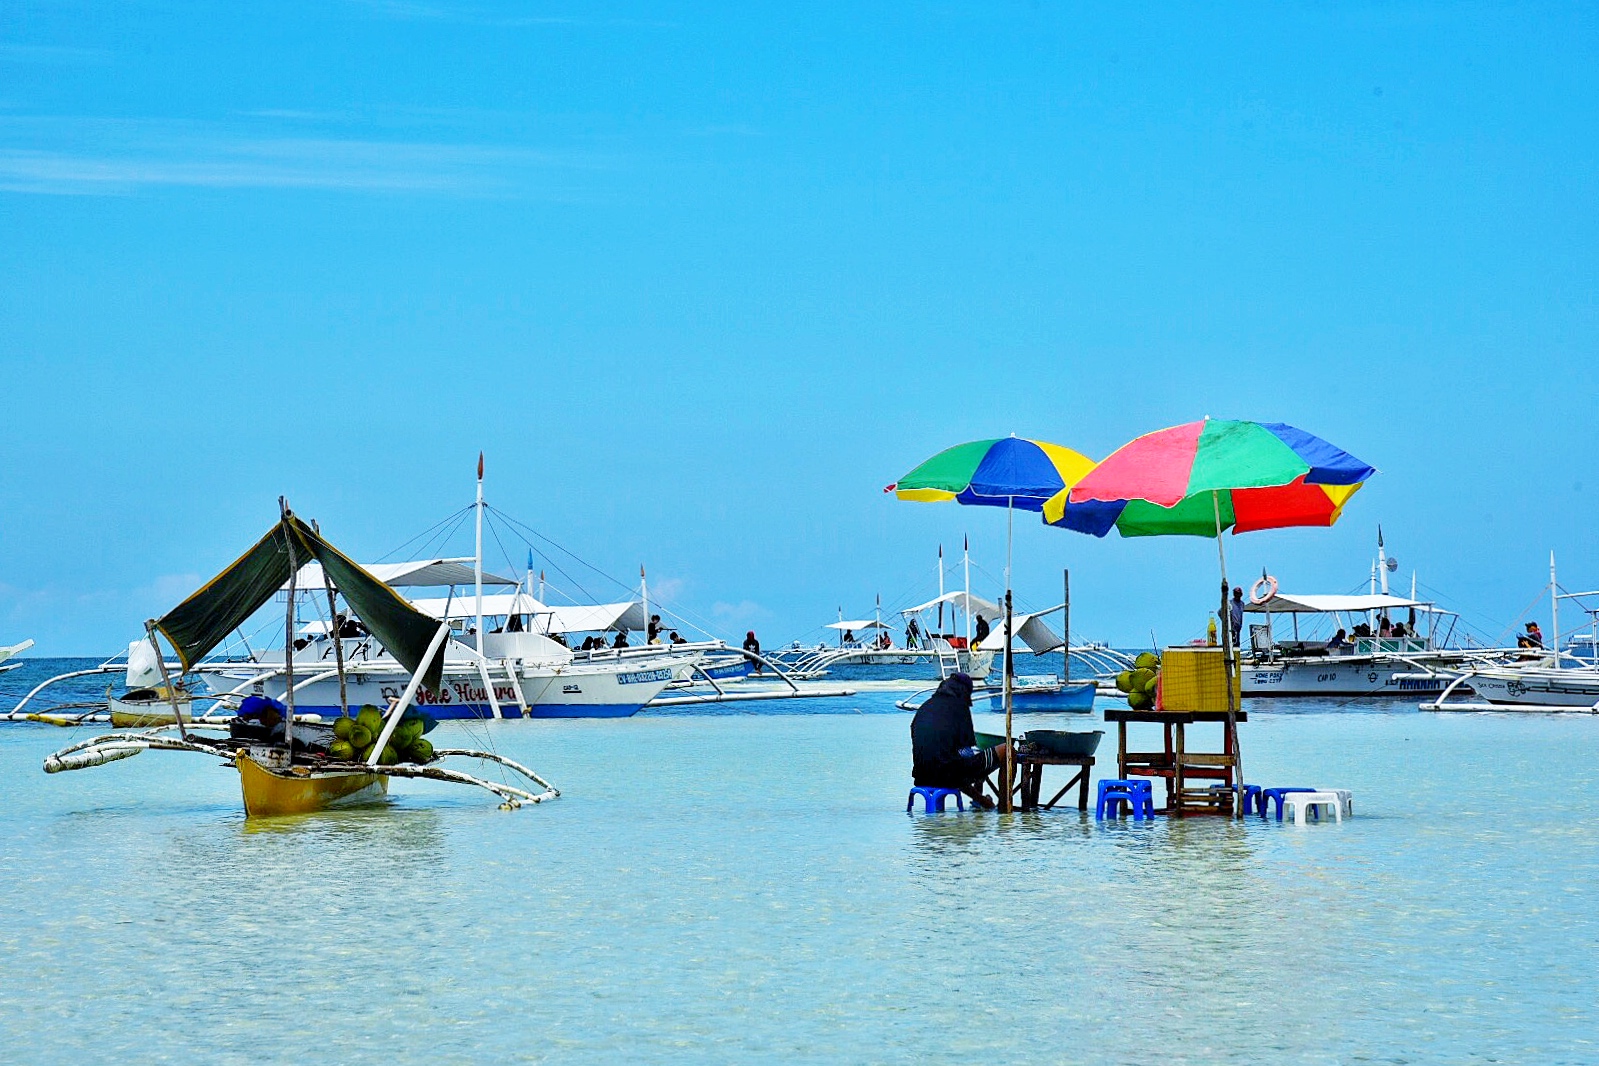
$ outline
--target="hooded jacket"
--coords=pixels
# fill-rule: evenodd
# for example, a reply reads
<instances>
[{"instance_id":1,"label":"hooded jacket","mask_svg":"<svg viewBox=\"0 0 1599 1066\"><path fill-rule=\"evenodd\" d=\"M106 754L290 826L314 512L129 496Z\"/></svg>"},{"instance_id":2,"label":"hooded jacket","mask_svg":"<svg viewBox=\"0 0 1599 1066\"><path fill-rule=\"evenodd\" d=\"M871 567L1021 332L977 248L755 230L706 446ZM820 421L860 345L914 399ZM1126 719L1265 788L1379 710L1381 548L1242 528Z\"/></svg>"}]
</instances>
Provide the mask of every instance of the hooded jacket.
<instances>
[{"instance_id":1,"label":"hooded jacket","mask_svg":"<svg viewBox=\"0 0 1599 1066\"><path fill-rule=\"evenodd\" d=\"M944 680L935 693L916 712L911 723L914 781L918 786L955 787L969 783L976 776L968 758L961 755L961 749L975 746L976 741L971 712L973 682L966 673L958 673Z\"/></svg>"}]
</instances>

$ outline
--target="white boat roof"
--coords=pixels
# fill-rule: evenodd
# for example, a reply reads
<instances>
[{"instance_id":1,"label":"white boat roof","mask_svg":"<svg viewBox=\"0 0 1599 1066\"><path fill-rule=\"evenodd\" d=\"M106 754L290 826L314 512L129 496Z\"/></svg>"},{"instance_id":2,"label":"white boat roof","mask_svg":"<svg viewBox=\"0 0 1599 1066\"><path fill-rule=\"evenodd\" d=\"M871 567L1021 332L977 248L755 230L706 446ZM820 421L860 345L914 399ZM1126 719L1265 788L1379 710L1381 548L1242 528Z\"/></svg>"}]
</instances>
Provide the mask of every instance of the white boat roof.
<instances>
[{"instance_id":1,"label":"white boat roof","mask_svg":"<svg viewBox=\"0 0 1599 1066\"><path fill-rule=\"evenodd\" d=\"M1261 604L1246 603L1246 611L1252 613L1353 613L1414 608L1432 609L1433 605L1429 602L1382 594L1330 595L1304 595L1279 593Z\"/></svg>"},{"instance_id":2,"label":"white boat roof","mask_svg":"<svg viewBox=\"0 0 1599 1066\"><path fill-rule=\"evenodd\" d=\"M951 603L964 610L974 614L983 614L991 619L999 613L1000 609L998 605L975 595L970 595L963 590L956 590L919 605L904 609L900 614L907 615L918 613L936 607L942 603Z\"/></svg>"},{"instance_id":3,"label":"white boat roof","mask_svg":"<svg viewBox=\"0 0 1599 1066\"><path fill-rule=\"evenodd\" d=\"M535 629L555 633L595 632L615 629L644 630L647 622L641 601L590 605L549 605L542 603L529 593L520 591L509 593L484 594L483 613L486 617L503 617L515 614L535 615ZM410 601L419 610L441 620L474 619L477 613L476 595L469 593L452 597L415 598Z\"/></svg>"},{"instance_id":4,"label":"white boat roof","mask_svg":"<svg viewBox=\"0 0 1599 1066\"><path fill-rule=\"evenodd\" d=\"M824 628L841 631L880 629L885 630L891 628L885 623L880 623L874 620L860 620L852 621L846 620L827 624Z\"/></svg>"},{"instance_id":5,"label":"white boat roof","mask_svg":"<svg viewBox=\"0 0 1599 1066\"><path fill-rule=\"evenodd\" d=\"M392 563L359 564L369 573L391 587L434 587L475 584L474 560L470 558L448 558ZM296 578L296 588L302 591L322 590L326 587L320 563L309 563L301 568ZM483 584L497 586L516 586L519 580L484 571Z\"/></svg>"},{"instance_id":6,"label":"white boat roof","mask_svg":"<svg viewBox=\"0 0 1599 1066\"><path fill-rule=\"evenodd\" d=\"M1060 605L1044 611L1014 614L1012 618L1013 633L1012 642L1013 653L1025 649L1037 654L1045 654L1061 648L1064 641L1048 627L1043 620L1045 616L1063 610ZM993 626L989 635L978 645L983 650L1001 650L999 642L1003 640L1003 616Z\"/></svg>"}]
</instances>

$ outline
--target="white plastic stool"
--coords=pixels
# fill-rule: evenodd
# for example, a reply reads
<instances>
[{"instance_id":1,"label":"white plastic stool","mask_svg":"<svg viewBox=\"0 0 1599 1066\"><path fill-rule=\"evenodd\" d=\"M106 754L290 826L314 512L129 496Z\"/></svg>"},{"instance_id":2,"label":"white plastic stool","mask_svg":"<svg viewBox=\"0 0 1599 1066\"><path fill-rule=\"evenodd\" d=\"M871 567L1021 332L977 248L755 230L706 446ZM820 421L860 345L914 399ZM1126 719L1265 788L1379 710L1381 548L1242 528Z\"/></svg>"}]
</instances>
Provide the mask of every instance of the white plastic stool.
<instances>
[{"instance_id":1,"label":"white plastic stool","mask_svg":"<svg viewBox=\"0 0 1599 1066\"><path fill-rule=\"evenodd\" d=\"M1324 788L1318 787L1316 791L1335 794L1339 799L1339 803L1343 816L1352 816L1353 812L1352 801L1352 791L1345 789Z\"/></svg>"},{"instance_id":2,"label":"white plastic stool","mask_svg":"<svg viewBox=\"0 0 1599 1066\"><path fill-rule=\"evenodd\" d=\"M1289 793L1284 797L1285 814L1291 814L1295 824L1302 826L1307 824L1307 814L1312 807L1325 807L1332 813L1336 821L1342 823L1342 800L1336 792L1328 791L1307 792Z\"/></svg>"}]
</instances>

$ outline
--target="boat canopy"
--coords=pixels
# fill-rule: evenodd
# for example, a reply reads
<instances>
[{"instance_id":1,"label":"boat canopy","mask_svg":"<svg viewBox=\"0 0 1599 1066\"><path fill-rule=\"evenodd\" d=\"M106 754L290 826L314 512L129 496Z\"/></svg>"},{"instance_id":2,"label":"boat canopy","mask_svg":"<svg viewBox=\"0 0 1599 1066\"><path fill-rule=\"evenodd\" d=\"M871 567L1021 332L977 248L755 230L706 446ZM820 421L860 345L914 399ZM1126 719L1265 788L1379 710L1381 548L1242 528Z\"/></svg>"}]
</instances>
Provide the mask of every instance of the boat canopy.
<instances>
[{"instance_id":1,"label":"boat canopy","mask_svg":"<svg viewBox=\"0 0 1599 1066\"><path fill-rule=\"evenodd\" d=\"M1057 606L1045 611L1029 613L1015 613L1012 618L1013 637L1012 642L1012 652L1021 650L1017 645L1023 645L1035 654L1044 654L1060 649L1063 644L1062 638L1049 629L1043 620L1045 616L1060 611L1063 607ZM979 649L1001 651L999 641L1003 640L1004 623L1002 616L979 645Z\"/></svg>"},{"instance_id":2,"label":"boat canopy","mask_svg":"<svg viewBox=\"0 0 1599 1066\"><path fill-rule=\"evenodd\" d=\"M1261 604L1246 603L1246 611L1250 613L1314 613L1318 614L1357 613L1414 608L1435 611L1432 603L1384 594L1328 595L1297 595L1277 594Z\"/></svg>"},{"instance_id":3,"label":"boat canopy","mask_svg":"<svg viewBox=\"0 0 1599 1066\"><path fill-rule=\"evenodd\" d=\"M316 558L354 613L410 673L423 669L422 684L436 692L441 676L444 655L436 653L426 665L422 661L439 627L435 620L416 610L394 590L332 546L319 533L285 508L279 522L242 556L211 581L153 623L172 644L186 672L285 587L292 571L291 558Z\"/></svg>"},{"instance_id":4,"label":"boat canopy","mask_svg":"<svg viewBox=\"0 0 1599 1066\"><path fill-rule=\"evenodd\" d=\"M958 589L922 604L904 609L901 615L911 615L934 608L944 603L953 604L960 609L975 614L983 614L991 618L997 616L1000 610L999 605Z\"/></svg>"},{"instance_id":5,"label":"boat canopy","mask_svg":"<svg viewBox=\"0 0 1599 1066\"><path fill-rule=\"evenodd\" d=\"M619 629L641 631L647 628L641 601L587 605L546 605L524 590L512 593L484 594L483 613L486 617L503 617L513 615L533 615L540 621L536 629L553 634L608 631ZM476 617L477 611L475 594L452 597L420 598L411 601L416 608L434 618L452 620Z\"/></svg>"},{"instance_id":6,"label":"boat canopy","mask_svg":"<svg viewBox=\"0 0 1599 1066\"><path fill-rule=\"evenodd\" d=\"M826 624L824 628L839 631L870 630L886 630L891 627L885 623L869 620L845 620Z\"/></svg>"},{"instance_id":7,"label":"boat canopy","mask_svg":"<svg viewBox=\"0 0 1599 1066\"><path fill-rule=\"evenodd\" d=\"M475 584L474 558L453 558L389 563L364 564L361 568L390 587L435 587ZM321 563L312 562L303 566L296 578L297 588L302 591L323 591L326 587ZM484 571L483 584L497 586L517 586L518 580ZM279 591L287 591L286 582Z\"/></svg>"}]
</instances>

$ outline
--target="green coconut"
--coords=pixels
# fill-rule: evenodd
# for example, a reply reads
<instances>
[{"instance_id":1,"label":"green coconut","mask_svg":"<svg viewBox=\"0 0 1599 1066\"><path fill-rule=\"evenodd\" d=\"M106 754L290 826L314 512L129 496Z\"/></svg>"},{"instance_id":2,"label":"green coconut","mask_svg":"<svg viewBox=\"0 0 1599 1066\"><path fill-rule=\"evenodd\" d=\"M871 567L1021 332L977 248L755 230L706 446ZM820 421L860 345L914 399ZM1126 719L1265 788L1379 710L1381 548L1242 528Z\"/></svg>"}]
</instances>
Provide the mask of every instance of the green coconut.
<instances>
[{"instance_id":1,"label":"green coconut","mask_svg":"<svg viewBox=\"0 0 1599 1066\"><path fill-rule=\"evenodd\" d=\"M1132 691L1133 675L1133 671L1120 671L1116 676L1115 683L1118 690L1125 693Z\"/></svg>"},{"instance_id":2,"label":"green coconut","mask_svg":"<svg viewBox=\"0 0 1599 1066\"><path fill-rule=\"evenodd\" d=\"M375 733L363 725L356 724L347 738L356 750L370 747L373 742Z\"/></svg>"},{"instance_id":3,"label":"green coconut","mask_svg":"<svg viewBox=\"0 0 1599 1066\"><path fill-rule=\"evenodd\" d=\"M1155 675L1153 670L1145 668L1135 669L1132 673L1132 692L1142 691L1149 681Z\"/></svg>"},{"instance_id":4,"label":"green coconut","mask_svg":"<svg viewBox=\"0 0 1599 1066\"><path fill-rule=\"evenodd\" d=\"M361 762L369 761L374 745L369 742L367 744L355 747L355 760Z\"/></svg>"},{"instance_id":5,"label":"green coconut","mask_svg":"<svg viewBox=\"0 0 1599 1066\"><path fill-rule=\"evenodd\" d=\"M1160 668L1160 657L1153 652L1143 652L1138 655L1135 660L1135 668L1152 670Z\"/></svg>"},{"instance_id":6,"label":"green coconut","mask_svg":"<svg viewBox=\"0 0 1599 1066\"><path fill-rule=\"evenodd\" d=\"M349 741L356 727L356 723L354 719L341 715L334 723L333 730L335 737L341 741Z\"/></svg>"},{"instance_id":7,"label":"green coconut","mask_svg":"<svg viewBox=\"0 0 1599 1066\"><path fill-rule=\"evenodd\" d=\"M1134 692L1128 695L1128 705L1134 710L1150 710L1153 706L1153 698L1148 692Z\"/></svg>"},{"instance_id":8,"label":"green coconut","mask_svg":"<svg viewBox=\"0 0 1599 1066\"><path fill-rule=\"evenodd\" d=\"M335 739L329 747L329 752L332 758L342 761L348 761L354 758L354 749L351 743L346 739Z\"/></svg>"},{"instance_id":9,"label":"green coconut","mask_svg":"<svg viewBox=\"0 0 1599 1066\"><path fill-rule=\"evenodd\" d=\"M357 723L368 730L371 734L375 735L380 732L383 724L383 717L378 708L372 705L364 705L360 710L356 718Z\"/></svg>"},{"instance_id":10,"label":"green coconut","mask_svg":"<svg viewBox=\"0 0 1599 1066\"><path fill-rule=\"evenodd\" d=\"M408 719L402 721L396 729L393 735L393 742L397 748L403 749L422 736L423 724L419 719Z\"/></svg>"},{"instance_id":11,"label":"green coconut","mask_svg":"<svg viewBox=\"0 0 1599 1066\"><path fill-rule=\"evenodd\" d=\"M425 764L433 760L434 750L432 743L424 738L419 738L410 745L407 751L408 761L420 764Z\"/></svg>"},{"instance_id":12,"label":"green coconut","mask_svg":"<svg viewBox=\"0 0 1599 1066\"><path fill-rule=\"evenodd\" d=\"M1159 682L1159 675L1155 674L1146 684L1143 691L1153 696L1158 688Z\"/></svg>"},{"instance_id":13,"label":"green coconut","mask_svg":"<svg viewBox=\"0 0 1599 1066\"><path fill-rule=\"evenodd\" d=\"M400 761L399 756L392 744L386 744L378 761L382 765L394 765Z\"/></svg>"}]
</instances>

